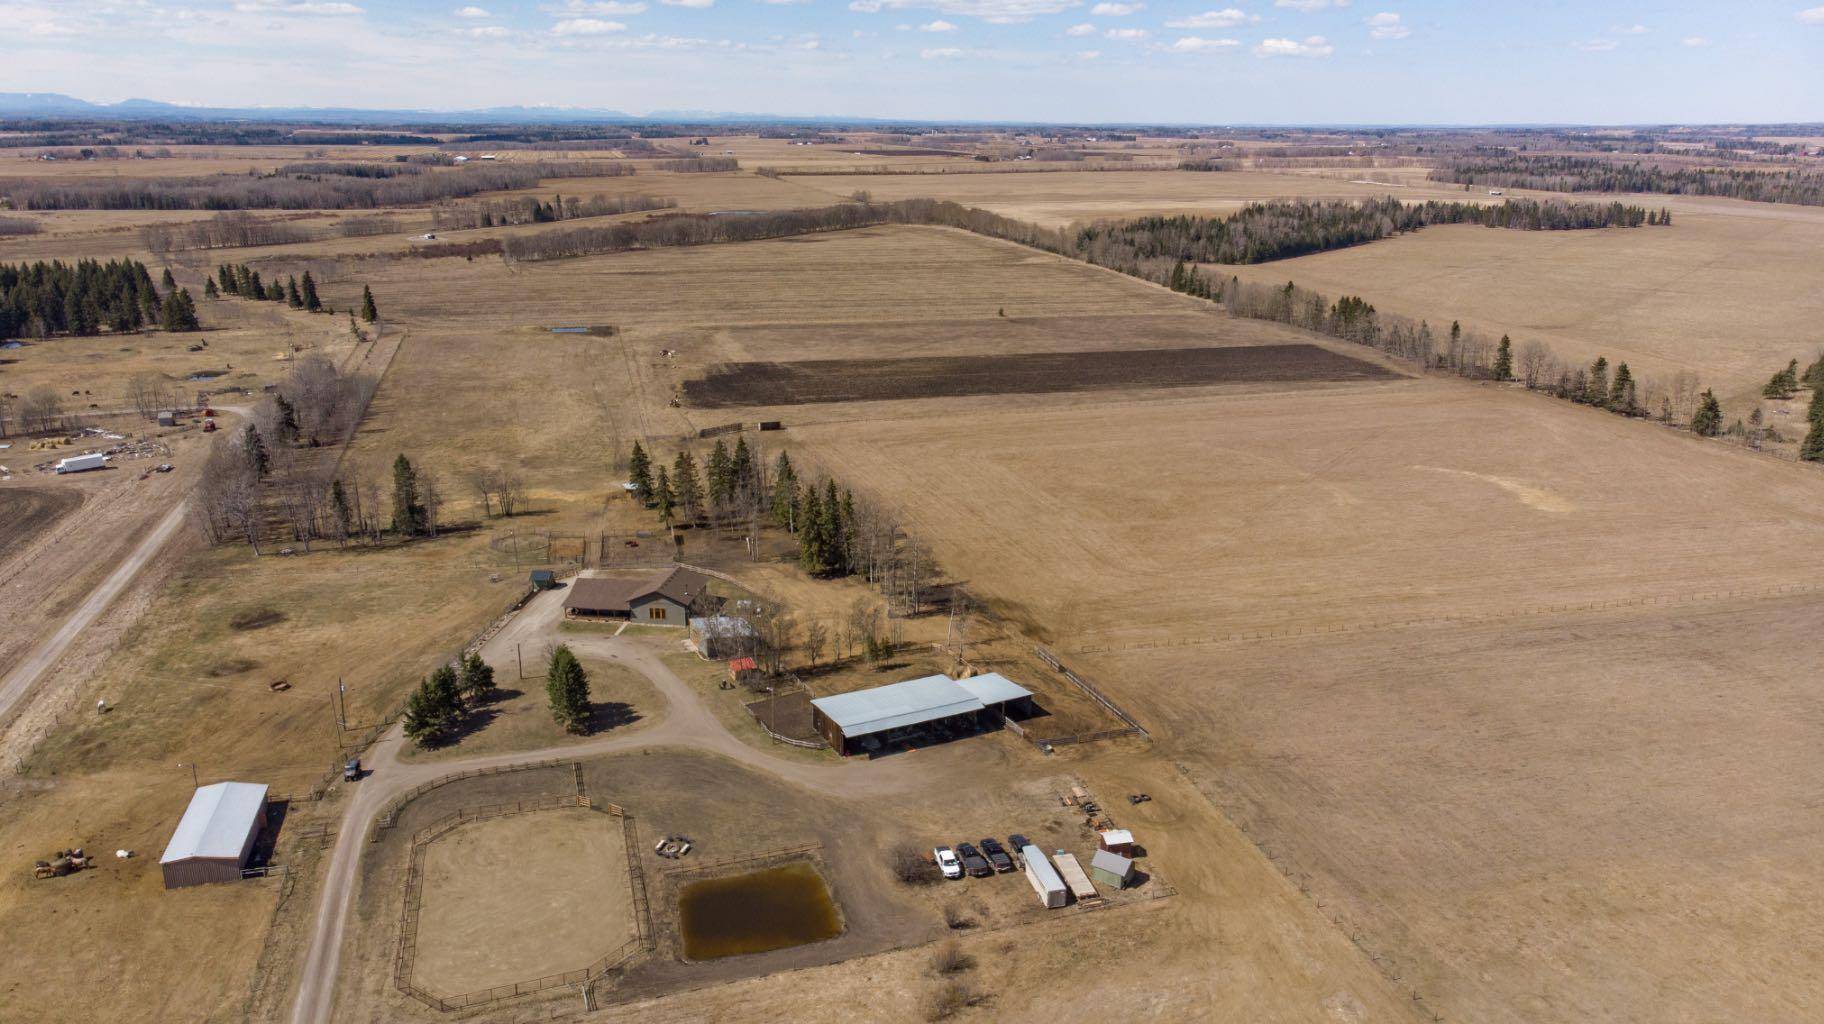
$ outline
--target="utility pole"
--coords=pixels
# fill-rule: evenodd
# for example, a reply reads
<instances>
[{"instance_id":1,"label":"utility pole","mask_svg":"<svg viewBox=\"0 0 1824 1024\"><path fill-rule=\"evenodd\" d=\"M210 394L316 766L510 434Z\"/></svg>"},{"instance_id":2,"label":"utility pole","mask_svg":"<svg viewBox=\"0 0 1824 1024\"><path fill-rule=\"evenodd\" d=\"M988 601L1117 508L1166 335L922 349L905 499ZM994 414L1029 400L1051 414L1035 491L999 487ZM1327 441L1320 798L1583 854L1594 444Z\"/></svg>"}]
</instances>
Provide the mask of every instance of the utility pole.
<instances>
[{"instance_id":1,"label":"utility pole","mask_svg":"<svg viewBox=\"0 0 1824 1024\"><path fill-rule=\"evenodd\" d=\"M523 654L521 642L516 642L515 648L516 650L516 658L518 678L522 680L525 678L523 670Z\"/></svg>"}]
</instances>

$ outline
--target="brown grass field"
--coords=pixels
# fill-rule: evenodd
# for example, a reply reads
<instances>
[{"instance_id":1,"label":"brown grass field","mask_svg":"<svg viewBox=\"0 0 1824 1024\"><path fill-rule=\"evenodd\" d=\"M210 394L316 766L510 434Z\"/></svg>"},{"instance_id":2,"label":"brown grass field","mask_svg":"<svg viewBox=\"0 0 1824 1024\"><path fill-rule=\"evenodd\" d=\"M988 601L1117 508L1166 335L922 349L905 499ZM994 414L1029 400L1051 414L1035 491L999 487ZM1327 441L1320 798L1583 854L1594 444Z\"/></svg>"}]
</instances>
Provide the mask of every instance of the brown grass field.
<instances>
[{"instance_id":1,"label":"brown grass field","mask_svg":"<svg viewBox=\"0 0 1824 1024\"><path fill-rule=\"evenodd\" d=\"M1004 733L916 753L932 786L908 796L821 793L702 754L638 751L590 764L591 790L635 808L645 830L698 829L719 855L822 840L853 939L702 978L661 957L602 1019L906 1020L932 986L926 943L944 934L938 899L893 890L877 852L891 843L1061 829L1052 778L1078 777L1138 831L1172 897L1102 914L1032 919L997 894L966 944L1005 1019L1098 1020L1116 1012L1156 1019L1586 1021L1805 1020L1824 996L1817 864L1820 730L1805 669L1817 655L1824 476L1794 464L1508 388L1440 378L1096 269L952 230L881 229L543 263L395 258L403 236L192 255L178 274L228 258L320 274L325 302L346 309L370 283L401 345L346 463L373 480L403 451L442 486L457 529L434 541L278 559L180 544L94 640L59 667L44 741L19 752L0 788L0 845L16 868L70 843L137 854L55 883L0 873L0 920L11 950L0 1019L267 1020L283 1015L320 867L313 850L287 845L297 893L271 880L166 893L153 866L185 797L183 761L210 779L255 778L296 797L335 766L342 750L330 699L346 678L353 729L369 725L517 595L524 570L502 539L523 533L632 535L657 524L619 495L619 460L636 437L666 459L700 426L782 418L765 443L897 509L945 568L1000 616L994 657L1012 660L1042 638L1134 712L1155 738L1063 749L1049 761ZM1363 295L1385 309L1548 341L1566 357L1601 351L1650 374L1690 366L1733 403L1791 358L1810 357L1816 225L1808 210L1685 200L1671 229L1546 234L1449 228L1240 273ZM1005 357L1296 344L1388 372L1377 379L1217 382L1062 393L986 393L781 406L673 407L685 384L726 363ZM1220 211L1255 197L1387 194L1348 176L1420 185L1406 169L1303 174L1034 173L602 179L716 209L803 205L803 197L938 195L1053 224L1138 212ZM271 354L294 339L334 351L347 319L205 302L210 353L171 352L158 334L15 349L0 382L88 379L99 396L141 368L182 370L204 355L272 380ZM399 850L384 842L368 865L346 949L337 1020L434 1019L389 988ZM552 743L535 678L444 757ZM774 564L734 569L811 616L834 614L860 590ZM138 247L130 217L108 214L0 245L0 260L94 251L101 222ZM480 521L467 472L504 463L525 474L533 510L512 521ZM109 509L109 536L135 530L121 491L97 491L40 537ZM717 141L749 166L807 156L777 140ZM285 834L340 816L334 793L290 805ZM144 957L201 932L220 943L208 958ZM515 793L480 788L424 801L417 813ZM549 334L552 325L617 325L613 338ZM800 752L793 770L841 770L832 755ZM282 617L260 629L233 629L235 616L271 609ZM845 690L867 679L851 666L814 684ZM643 683L607 685L644 717ZM741 708L730 698L714 711L739 736ZM72 567L64 602L100 569ZM944 623L923 619L908 635L934 643ZM38 611L10 648L56 619Z\"/></svg>"}]
</instances>

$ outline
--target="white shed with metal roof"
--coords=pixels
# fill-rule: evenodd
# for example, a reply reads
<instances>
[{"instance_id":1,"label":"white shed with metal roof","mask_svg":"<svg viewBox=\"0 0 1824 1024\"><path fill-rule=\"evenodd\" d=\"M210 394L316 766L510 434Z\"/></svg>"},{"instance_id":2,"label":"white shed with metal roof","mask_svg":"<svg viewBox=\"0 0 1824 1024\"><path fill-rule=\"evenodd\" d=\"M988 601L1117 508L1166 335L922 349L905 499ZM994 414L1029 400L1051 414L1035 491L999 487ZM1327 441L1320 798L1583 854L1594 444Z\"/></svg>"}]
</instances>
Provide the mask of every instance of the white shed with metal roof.
<instances>
[{"instance_id":1,"label":"white shed with metal roof","mask_svg":"<svg viewBox=\"0 0 1824 1024\"><path fill-rule=\"evenodd\" d=\"M226 782L197 787L160 861L166 889L213 882L237 880L266 822L267 785L251 783Z\"/></svg>"}]
</instances>

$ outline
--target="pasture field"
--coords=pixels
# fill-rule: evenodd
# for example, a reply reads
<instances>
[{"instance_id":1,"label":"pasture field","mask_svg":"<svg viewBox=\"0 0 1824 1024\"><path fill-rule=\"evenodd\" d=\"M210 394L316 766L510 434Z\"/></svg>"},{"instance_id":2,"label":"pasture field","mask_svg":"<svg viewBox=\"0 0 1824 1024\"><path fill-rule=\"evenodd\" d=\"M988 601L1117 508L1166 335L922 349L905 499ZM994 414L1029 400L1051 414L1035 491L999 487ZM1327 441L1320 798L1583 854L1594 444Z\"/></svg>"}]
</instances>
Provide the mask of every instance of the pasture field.
<instances>
[{"instance_id":1,"label":"pasture field","mask_svg":"<svg viewBox=\"0 0 1824 1024\"><path fill-rule=\"evenodd\" d=\"M1368 245L1255 266L1210 268L1249 281L1278 284L1291 280L1329 295L1359 294L1383 309L1446 326L1453 318L1487 335L1543 340L1563 359L1586 363L1601 355L1628 363L1635 374L1662 377L1689 370L1716 391L1730 417L1745 416L1760 402L1760 387L1791 358L1808 364L1824 347L1824 294L1814 284L1824 273L1824 209L1696 197L1628 196L1623 200L1673 210L1672 227L1628 230L1520 232L1440 225ZM1802 415L1784 423L1769 409L1769 421L1789 434L1803 434Z\"/></svg>"}]
</instances>

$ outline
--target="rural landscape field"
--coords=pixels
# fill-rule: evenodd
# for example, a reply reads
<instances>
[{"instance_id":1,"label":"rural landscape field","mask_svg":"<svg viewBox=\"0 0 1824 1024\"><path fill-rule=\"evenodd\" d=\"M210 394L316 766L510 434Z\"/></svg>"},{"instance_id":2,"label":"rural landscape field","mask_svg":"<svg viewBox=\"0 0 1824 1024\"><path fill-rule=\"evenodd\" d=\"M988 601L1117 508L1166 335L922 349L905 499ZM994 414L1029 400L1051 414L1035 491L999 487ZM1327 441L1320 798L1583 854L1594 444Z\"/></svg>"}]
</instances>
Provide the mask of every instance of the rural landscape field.
<instances>
[{"instance_id":1,"label":"rural landscape field","mask_svg":"<svg viewBox=\"0 0 1824 1024\"><path fill-rule=\"evenodd\" d=\"M1824 10L1743 12L1744 37L1682 25L1690 12L1502 15L1291 1L1201 12L1126 4L659 5L208 4L159 15L82 3L19 13L28 39L0 91L0 927L0 1022L822 1021L1750 1022L1814 1020L1824 1002L1824 773L1815 666L1824 614L1824 95L1798 73L1824 35ZM1565 52L1489 69L1537 87L1522 104L1419 46L1473 37L1493 54L1509 20ZM89 102L61 67L100 75L97 95L183 95L193 81L134 52L217 72L207 103ZM710 109L820 109L827 92L884 113L772 116ZM254 44L286 59L248 80L236 55ZM576 89L615 82L639 116ZM1659 90L1598 69L1627 57ZM1259 109L1203 110L1206 87ZM912 61L922 95L885 87ZM1744 39L1792 38L1751 60Z\"/></svg>"}]
</instances>

